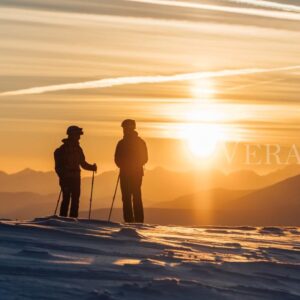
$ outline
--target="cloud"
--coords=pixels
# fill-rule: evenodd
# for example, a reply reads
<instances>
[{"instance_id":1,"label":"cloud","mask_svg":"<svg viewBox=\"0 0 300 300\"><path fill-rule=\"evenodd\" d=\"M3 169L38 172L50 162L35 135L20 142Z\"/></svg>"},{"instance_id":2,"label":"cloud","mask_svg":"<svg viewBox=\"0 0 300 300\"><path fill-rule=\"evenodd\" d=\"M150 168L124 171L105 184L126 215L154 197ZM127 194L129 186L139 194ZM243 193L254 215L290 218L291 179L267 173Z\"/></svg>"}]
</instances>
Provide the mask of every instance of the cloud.
<instances>
[{"instance_id":1,"label":"cloud","mask_svg":"<svg viewBox=\"0 0 300 300\"><path fill-rule=\"evenodd\" d=\"M225 70L209 72L203 72L187 73L171 75L143 76L122 77L102 79L98 80L75 83L63 84L46 86L36 87L12 91L9 91L1 93L0 96L12 96L36 94L40 94L50 92L54 92L68 90L94 89L107 88L117 86L138 84L155 83L159 83L179 81L195 80L197 79L208 78L225 77L234 76L255 74L273 72L280 72L293 70L300 69L300 65L296 65L298 66L293 66L277 68L261 68L247 69L229 70Z\"/></svg>"},{"instance_id":2,"label":"cloud","mask_svg":"<svg viewBox=\"0 0 300 300\"><path fill-rule=\"evenodd\" d=\"M300 21L300 14L291 12L287 12L267 10L263 9L251 8L245 8L239 7L225 6L206 4L192 2L188 2L167 0L123 0L123 1L140 3L157 5L179 7L213 11L245 15L270 18L281 19L287 20Z\"/></svg>"},{"instance_id":3,"label":"cloud","mask_svg":"<svg viewBox=\"0 0 300 300\"><path fill-rule=\"evenodd\" d=\"M240 25L236 24L230 24L214 22L205 22L202 20L197 21L172 19L172 18L165 19L156 17L134 16L108 15L86 13L66 12L43 10L33 9L13 8L1 7L0 14L0 21L35 23L49 25L54 25L73 26L83 28L94 28L97 30L105 24L109 25L122 24L122 26L134 26L170 28L178 28L184 30L199 32L205 32L215 34L220 34L220 31L227 35L234 35L236 34L258 36L278 36L281 34L282 37L291 38L298 38L299 34L298 32L292 37L286 36L289 34L293 34L293 31L289 31L285 29L264 28L259 25L255 26L247 24ZM237 0L227 0L230 1L239 1Z\"/></svg>"},{"instance_id":4,"label":"cloud","mask_svg":"<svg viewBox=\"0 0 300 300\"><path fill-rule=\"evenodd\" d=\"M285 4L280 3L276 2L267 1L259 0L227 0L225 1L233 3L251 5L266 8L268 8L280 10L294 12L300 12L300 6Z\"/></svg>"},{"instance_id":5,"label":"cloud","mask_svg":"<svg viewBox=\"0 0 300 300\"><path fill-rule=\"evenodd\" d=\"M120 23L128 25L137 26L143 25L148 26L174 26L190 28L195 27L195 23L191 22L174 20L145 17L126 16L85 13L71 12L54 11L34 9L12 8L1 8L0 13L0 20L5 21L23 22L36 23L50 25L61 25L82 27L83 26L100 26L104 23L113 24L118 24Z\"/></svg>"}]
</instances>

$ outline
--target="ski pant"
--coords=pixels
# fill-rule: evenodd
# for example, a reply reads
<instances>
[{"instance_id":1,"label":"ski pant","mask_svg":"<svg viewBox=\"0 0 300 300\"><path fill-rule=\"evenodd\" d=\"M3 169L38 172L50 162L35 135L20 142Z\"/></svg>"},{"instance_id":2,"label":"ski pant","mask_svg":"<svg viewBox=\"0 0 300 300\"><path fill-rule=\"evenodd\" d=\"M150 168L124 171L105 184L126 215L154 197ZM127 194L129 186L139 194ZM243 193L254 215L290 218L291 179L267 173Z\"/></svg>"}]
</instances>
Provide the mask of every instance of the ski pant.
<instances>
[{"instance_id":1,"label":"ski pant","mask_svg":"<svg viewBox=\"0 0 300 300\"><path fill-rule=\"evenodd\" d=\"M121 191L122 193L123 211L124 221L130 223L143 223L144 219L143 205L141 193L142 175L122 175L121 173L120 180Z\"/></svg>"},{"instance_id":2,"label":"ski pant","mask_svg":"<svg viewBox=\"0 0 300 300\"><path fill-rule=\"evenodd\" d=\"M70 215L69 216L74 218L78 218L79 203L81 183L80 176L73 176L75 177L71 177L60 179L60 185L62 190L63 198L60 209L60 216L68 217L68 214L70 202L71 201Z\"/></svg>"}]
</instances>

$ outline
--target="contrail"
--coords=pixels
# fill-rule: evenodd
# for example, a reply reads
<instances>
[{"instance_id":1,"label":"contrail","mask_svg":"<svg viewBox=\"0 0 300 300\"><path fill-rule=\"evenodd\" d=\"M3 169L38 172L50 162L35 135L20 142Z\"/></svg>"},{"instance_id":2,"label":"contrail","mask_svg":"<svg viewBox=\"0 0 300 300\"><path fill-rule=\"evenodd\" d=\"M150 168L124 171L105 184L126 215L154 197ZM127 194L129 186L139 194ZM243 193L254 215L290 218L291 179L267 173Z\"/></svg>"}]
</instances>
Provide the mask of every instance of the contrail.
<instances>
[{"instance_id":1,"label":"contrail","mask_svg":"<svg viewBox=\"0 0 300 300\"><path fill-rule=\"evenodd\" d=\"M123 0L123 1L140 3L156 5L177 7L186 8L190 8L204 10L223 12L227 13L247 15L251 16L272 18L279 19L291 20L296 21L300 21L300 14L294 12L284 11L274 11L265 9L249 8L238 7L224 6L209 4L190 2L179 1L167 0ZM252 1L248 1L249 3Z\"/></svg>"},{"instance_id":2,"label":"contrail","mask_svg":"<svg viewBox=\"0 0 300 300\"><path fill-rule=\"evenodd\" d=\"M285 4L280 3L276 2L260 0L226 0L226 1L234 3L250 5L259 7L275 9L286 11L295 12L300 12L300 6Z\"/></svg>"},{"instance_id":3,"label":"contrail","mask_svg":"<svg viewBox=\"0 0 300 300\"><path fill-rule=\"evenodd\" d=\"M256 74L262 73L286 71L300 69L300 65L295 66L291 66L278 68L268 68L270 69L262 68L245 69L233 70L225 70L209 72L203 72L187 73L171 75L144 76L122 77L102 79L99 80L65 84L36 87L12 91L9 91L1 93L0 96L14 96L21 95L40 94L50 92L69 90L94 89L107 88L116 86L140 84L151 83L158 83L180 81L186 81L207 78L227 77L232 76Z\"/></svg>"}]
</instances>

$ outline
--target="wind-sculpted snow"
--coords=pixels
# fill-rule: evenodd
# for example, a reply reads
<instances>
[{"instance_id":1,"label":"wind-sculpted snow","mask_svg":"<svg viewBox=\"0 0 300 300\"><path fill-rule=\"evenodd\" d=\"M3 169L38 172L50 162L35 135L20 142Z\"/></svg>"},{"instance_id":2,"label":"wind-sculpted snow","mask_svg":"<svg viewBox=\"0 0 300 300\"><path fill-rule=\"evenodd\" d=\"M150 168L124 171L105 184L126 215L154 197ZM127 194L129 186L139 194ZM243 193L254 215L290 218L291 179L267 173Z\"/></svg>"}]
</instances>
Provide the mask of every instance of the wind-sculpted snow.
<instances>
[{"instance_id":1,"label":"wind-sculpted snow","mask_svg":"<svg viewBox=\"0 0 300 300\"><path fill-rule=\"evenodd\" d=\"M247 227L184 227L145 225L138 224L128 225L94 220L46 217L28 221L20 221L0 220L0 299L64 299L111 300L186 299L300 299L300 229L295 227L267 227L263 228Z\"/></svg>"}]
</instances>

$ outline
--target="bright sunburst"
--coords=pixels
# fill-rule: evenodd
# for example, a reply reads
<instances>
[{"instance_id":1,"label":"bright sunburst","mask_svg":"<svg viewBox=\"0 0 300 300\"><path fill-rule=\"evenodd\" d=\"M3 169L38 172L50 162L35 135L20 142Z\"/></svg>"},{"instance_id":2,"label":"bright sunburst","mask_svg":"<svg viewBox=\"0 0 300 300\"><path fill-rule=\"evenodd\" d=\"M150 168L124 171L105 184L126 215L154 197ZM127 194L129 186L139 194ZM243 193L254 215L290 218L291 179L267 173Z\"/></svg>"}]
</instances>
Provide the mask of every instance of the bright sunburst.
<instances>
[{"instance_id":1,"label":"bright sunburst","mask_svg":"<svg viewBox=\"0 0 300 300\"><path fill-rule=\"evenodd\" d=\"M221 138L221 126L214 123L220 119L220 112L216 111L216 106L213 102L213 99L216 92L214 82L210 79L202 79L192 82L190 87L190 91L194 101L188 109L186 113L186 119L189 123L183 126L182 136L185 140L189 149L195 156L204 158L210 156L215 152L217 145Z\"/></svg>"},{"instance_id":2,"label":"bright sunburst","mask_svg":"<svg viewBox=\"0 0 300 300\"><path fill-rule=\"evenodd\" d=\"M190 124L186 126L183 133L190 151L196 156L203 157L203 158L211 156L215 152L217 145L221 140L221 133L220 129L217 125L211 124L207 124Z\"/></svg>"}]
</instances>

